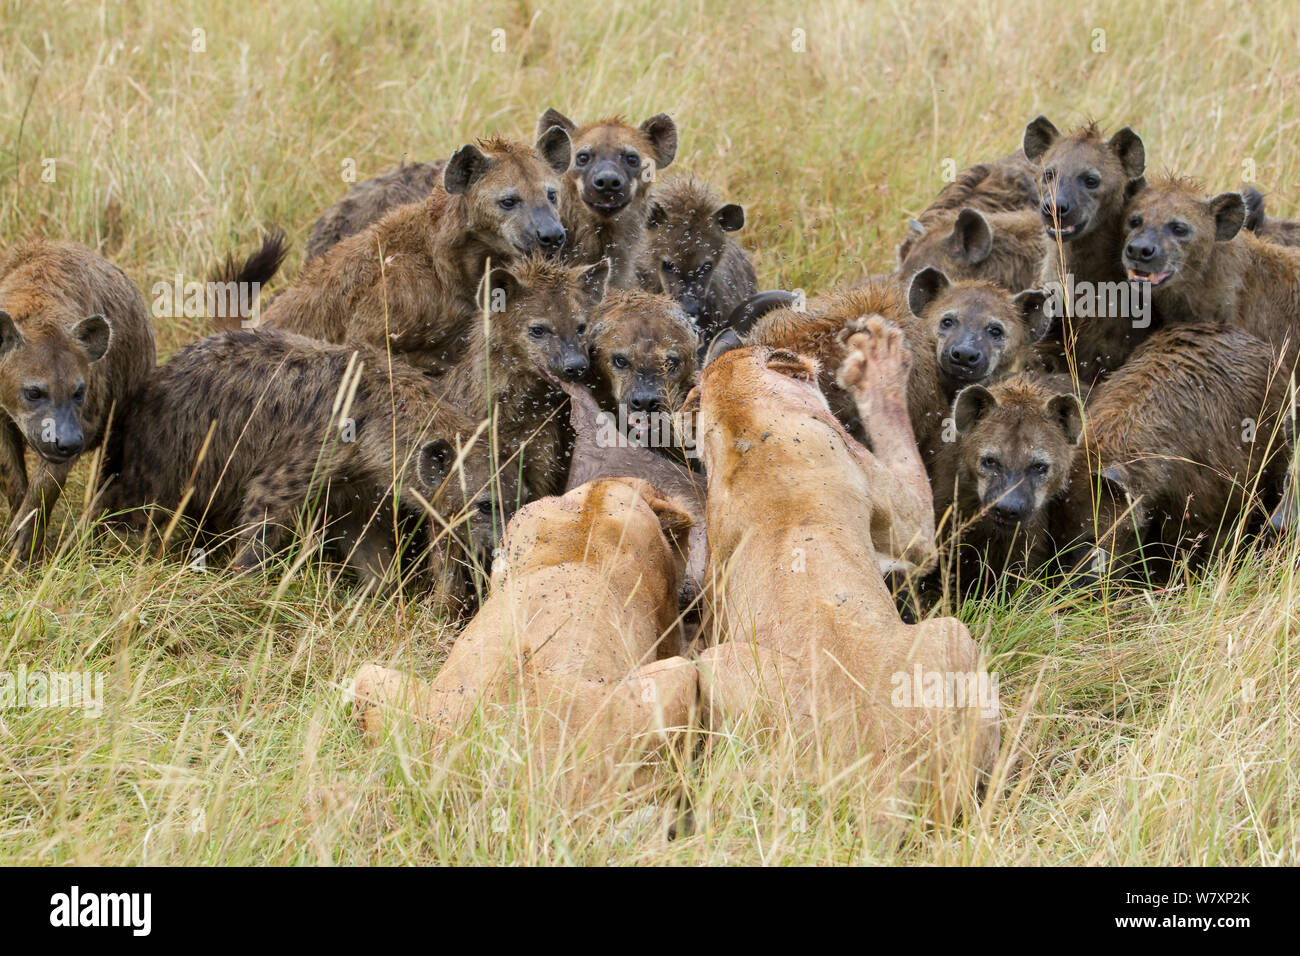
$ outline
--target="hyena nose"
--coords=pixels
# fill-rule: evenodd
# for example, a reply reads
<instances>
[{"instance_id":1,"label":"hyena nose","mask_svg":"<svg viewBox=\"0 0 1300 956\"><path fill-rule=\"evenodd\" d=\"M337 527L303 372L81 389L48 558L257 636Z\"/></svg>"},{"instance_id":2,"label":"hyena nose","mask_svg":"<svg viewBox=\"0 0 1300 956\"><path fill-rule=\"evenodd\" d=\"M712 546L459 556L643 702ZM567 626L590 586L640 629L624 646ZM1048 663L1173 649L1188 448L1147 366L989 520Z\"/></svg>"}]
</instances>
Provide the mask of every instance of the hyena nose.
<instances>
[{"instance_id":1,"label":"hyena nose","mask_svg":"<svg viewBox=\"0 0 1300 956\"><path fill-rule=\"evenodd\" d=\"M1068 200L1057 196L1055 202L1050 198L1043 201L1041 209L1044 216L1050 218L1054 215L1059 218L1063 218L1069 214L1072 208Z\"/></svg>"},{"instance_id":2,"label":"hyena nose","mask_svg":"<svg viewBox=\"0 0 1300 956\"><path fill-rule=\"evenodd\" d=\"M65 439L60 437L56 439L54 445L57 452L60 456L69 457L80 454L83 449L83 441L79 438Z\"/></svg>"},{"instance_id":3,"label":"hyena nose","mask_svg":"<svg viewBox=\"0 0 1300 956\"><path fill-rule=\"evenodd\" d=\"M539 243L546 251L554 251L559 249L564 243L566 236L564 229L558 223L537 230L536 236Z\"/></svg>"},{"instance_id":4,"label":"hyena nose","mask_svg":"<svg viewBox=\"0 0 1300 956\"><path fill-rule=\"evenodd\" d=\"M1154 245L1149 243L1145 243L1131 242L1126 246L1125 253L1130 259L1146 262L1154 258L1156 254L1156 249Z\"/></svg>"},{"instance_id":5,"label":"hyena nose","mask_svg":"<svg viewBox=\"0 0 1300 956\"><path fill-rule=\"evenodd\" d=\"M981 358L981 353L977 349L967 346L958 345L952 347L949 351L949 358L955 364L966 367L973 367L977 365Z\"/></svg>"},{"instance_id":6,"label":"hyena nose","mask_svg":"<svg viewBox=\"0 0 1300 956\"><path fill-rule=\"evenodd\" d=\"M628 404L634 411L643 412L658 410L662 405L658 393L654 392L639 392L633 394L629 397Z\"/></svg>"},{"instance_id":7,"label":"hyena nose","mask_svg":"<svg viewBox=\"0 0 1300 956\"><path fill-rule=\"evenodd\" d=\"M994 506L991 510L998 519L1008 522L1021 520L1025 513L1025 509L1019 505L1001 503Z\"/></svg>"},{"instance_id":8,"label":"hyena nose","mask_svg":"<svg viewBox=\"0 0 1300 956\"><path fill-rule=\"evenodd\" d=\"M616 172L610 171L601 171L594 176L592 180L593 187L599 191L604 192L614 192L620 189L624 186L624 181Z\"/></svg>"},{"instance_id":9,"label":"hyena nose","mask_svg":"<svg viewBox=\"0 0 1300 956\"><path fill-rule=\"evenodd\" d=\"M576 353L565 358L562 367L563 373L568 380L574 381L586 374L589 368L589 363L586 357Z\"/></svg>"}]
</instances>

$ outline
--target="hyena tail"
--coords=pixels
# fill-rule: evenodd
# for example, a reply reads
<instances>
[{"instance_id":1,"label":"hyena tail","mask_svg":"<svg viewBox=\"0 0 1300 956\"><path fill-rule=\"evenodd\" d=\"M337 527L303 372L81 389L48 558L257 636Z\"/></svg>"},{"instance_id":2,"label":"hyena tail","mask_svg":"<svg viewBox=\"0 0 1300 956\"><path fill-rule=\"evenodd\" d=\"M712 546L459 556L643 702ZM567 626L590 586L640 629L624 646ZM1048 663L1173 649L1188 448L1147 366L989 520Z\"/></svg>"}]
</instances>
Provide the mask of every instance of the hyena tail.
<instances>
[{"instance_id":1,"label":"hyena tail","mask_svg":"<svg viewBox=\"0 0 1300 956\"><path fill-rule=\"evenodd\" d=\"M233 253L228 253L224 263L208 278L211 283L235 284L234 288L250 290L249 295L254 299L260 292L260 287L268 282L280 269L288 253L289 243L283 230L273 227L264 237L261 246L240 263L235 258ZM215 323L220 330L239 327L239 319L228 316L215 316Z\"/></svg>"},{"instance_id":2,"label":"hyena tail","mask_svg":"<svg viewBox=\"0 0 1300 956\"><path fill-rule=\"evenodd\" d=\"M1257 233L1262 229L1265 223L1264 197L1260 191L1251 185L1241 191L1246 209L1246 215L1243 228Z\"/></svg>"}]
</instances>

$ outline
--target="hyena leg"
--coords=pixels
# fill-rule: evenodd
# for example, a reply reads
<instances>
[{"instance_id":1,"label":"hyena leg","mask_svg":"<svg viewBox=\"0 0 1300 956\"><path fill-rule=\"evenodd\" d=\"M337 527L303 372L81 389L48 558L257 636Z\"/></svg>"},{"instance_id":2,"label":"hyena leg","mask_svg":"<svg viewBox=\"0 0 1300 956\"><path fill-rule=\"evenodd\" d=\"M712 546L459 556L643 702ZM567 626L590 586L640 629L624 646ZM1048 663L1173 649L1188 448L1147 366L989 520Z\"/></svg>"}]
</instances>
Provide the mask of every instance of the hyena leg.
<instances>
[{"instance_id":1,"label":"hyena leg","mask_svg":"<svg viewBox=\"0 0 1300 956\"><path fill-rule=\"evenodd\" d=\"M11 516L11 521L7 536L11 549L16 551L21 560L35 560L44 550L44 536L49 513L60 497L68 475L77 459L59 464L53 464L42 460L38 461L36 472L17 509Z\"/></svg>"},{"instance_id":2,"label":"hyena leg","mask_svg":"<svg viewBox=\"0 0 1300 956\"><path fill-rule=\"evenodd\" d=\"M260 569L280 547L285 532L306 501L316 467L316 450L305 446L291 451L284 461L254 474L245 490L236 540L236 553L231 565L233 569L242 572Z\"/></svg>"},{"instance_id":3,"label":"hyena leg","mask_svg":"<svg viewBox=\"0 0 1300 956\"><path fill-rule=\"evenodd\" d=\"M25 442L20 429L6 416L0 427L0 488L6 497L11 513L11 521L18 518L21 504L26 495L28 486L25 458Z\"/></svg>"}]
</instances>

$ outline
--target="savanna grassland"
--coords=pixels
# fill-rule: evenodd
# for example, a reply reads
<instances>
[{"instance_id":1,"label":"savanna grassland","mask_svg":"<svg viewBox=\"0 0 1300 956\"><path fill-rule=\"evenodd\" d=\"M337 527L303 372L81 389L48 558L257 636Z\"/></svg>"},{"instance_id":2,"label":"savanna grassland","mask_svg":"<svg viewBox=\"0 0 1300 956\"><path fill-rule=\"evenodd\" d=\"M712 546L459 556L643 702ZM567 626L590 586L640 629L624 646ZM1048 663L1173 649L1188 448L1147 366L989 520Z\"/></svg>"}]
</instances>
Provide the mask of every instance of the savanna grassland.
<instances>
[{"instance_id":1,"label":"savanna grassland","mask_svg":"<svg viewBox=\"0 0 1300 956\"><path fill-rule=\"evenodd\" d=\"M293 554L264 578L245 580L108 539L81 518L88 465L83 463L53 522L57 552L39 568L5 567L0 585L0 667L103 674L106 706L99 719L57 708L0 710L0 864L538 863L1295 864L1300 853L1300 680L1292 658L1299 591L1296 543L1241 546L1161 590L1082 593L1048 586L960 610L998 676L1004 715L999 780L980 810L943 829L914 828L899 847L872 841L844 781L806 781L781 753L723 733L696 759L666 761L653 787L609 808L568 808L484 728L469 763L448 768L401 739L369 752L351 726L341 689L367 660L432 674L456 634L437 608L415 596L366 596L310 551ZM600 5L462 0L307 3L0 0L0 245L31 236L76 239L104 253L139 285L203 278L229 250L249 250L265 226L281 225L296 243L280 280L296 275L310 223L345 190L349 162L363 179L406 159L431 159L488 132L530 138L537 115L550 105L575 118L671 112L683 132L676 165L706 177L748 212L743 237L764 286L820 290L890 267L906 223L942 186L946 159L958 168L1012 151L1027 121L1044 112L1062 129L1090 118L1142 134L1150 169L1192 173L1217 192L1252 178L1280 216L1300 211L1300 11L1292 2L1145 3L1140 16L1119 0L1047 6L1022 0L773 3L610 0ZM202 318L157 320L161 358L206 332ZM684 797L701 813L670 842L654 812Z\"/></svg>"}]
</instances>

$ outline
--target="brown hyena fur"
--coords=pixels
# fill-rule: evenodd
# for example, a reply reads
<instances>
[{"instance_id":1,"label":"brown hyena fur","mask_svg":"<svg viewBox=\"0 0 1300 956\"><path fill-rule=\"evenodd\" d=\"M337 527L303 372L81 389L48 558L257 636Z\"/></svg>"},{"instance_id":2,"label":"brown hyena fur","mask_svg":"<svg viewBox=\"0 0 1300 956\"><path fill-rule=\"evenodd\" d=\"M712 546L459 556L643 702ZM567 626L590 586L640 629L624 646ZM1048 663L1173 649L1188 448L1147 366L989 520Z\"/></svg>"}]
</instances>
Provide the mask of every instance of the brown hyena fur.
<instances>
[{"instance_id":1,"label":"brown hyena fur","mask_svg":"<svg viewBox=\"0 0 1300 956\"><path fill-rule=\"evenodd\" d=\"M539 250L557 252L565 238L558 211L563 170L568 166L569 139L562 129L544 131L535 148L497 138L461 148L446 164L442 185L425 202L399 207L366 230L339 243L324 256L308 264L297 281L265 308L261 324L331 342L388 347L419 368L439 371L455 361L464 347L469 328L481 310L477 295L486 261L503 264Z\"/></svg>"},{"instance_id":2,"label":"brown hyena fur","mask_svg":"<svg viewBox=\"0 0 1300 956\"><path fill-rule=\"evenodd\" d=\"M324 344L274 329L224 332L188 346L157 370L140 394L123 433L123 470L105 489L102 510L138 527L153 505L192 518L205 538L234 534L234 568L247 571L262 566L279 547L305 505L322 504L326 538L363 577L377 583L386 574L396 553L393 502L403 519L425 517L422 496L440 517L427 532L455 542L458 557L485 560L515 501L506 470L496 483L486 434L474 438L479 423L439 399L427 376L371 348Z\"/></svg>"},{"instance_id":3,"label":"brown hyena fur","mask_svg":"<svg viewBox=\"0 0 1300 956\"><path fill-rule=\"evenodd\" d=\"M617 290L636 286L636 268L644 242L648 198L657 173L669 167L675 157L678 144L677 126L667 114L656 114L635 127L616 117L580 126L554 109L547 109L538 120L538 131L558 127L568 132L572 141L572 164L564 178L564 195L561 208L566 233L565 258L569 263L590 264L607 257L611 262L610 287Z\"/></svg>"},{"instance_id":4,"label":"brown hyena fur","mask_svg":"<svg viewBox=\"0 0 1300 956\"><path fill-rule=\"evenodd\" d=\"M1126 364L1097 387L1088 402L1085 432L1067 491L1052 520L1054 538L1068 549L1063 559L1068 568L1081 562L1096 572L1125 568L1141 555L1157 573L1176 552L1190 551L1195 558L1209 554L1238 517L1258 507L1261 520L1284 485L1288 451L1283 419L1288 413L1286 381L1275 372L1271 346L1241 329L1206 325L1173 327L1159 331L1138 348Z\"/></svg>"},{"instance_id":5,"label":"brown hyena fur","mask_svg":"<svg viewBox=\"0 0 1300 956\"><path fill-rule=\"evenodd\" d=\"M432 162L403 163L398 168L352 185L344 197L326 210L311 228L305 252L305 261L318 258L342 240L363 230L398 206L423 201L441 182L445 159Z\"/></svg>"},{"instance_id":6,"label":"brown hyena fur","mask_svg":"<svg viewBox=\"0 0 1300 956\"><path fill-rule=\"evenodd\" d=\"M4 412L0 432L0 480L10 507L10 519L4 542L26 560L42 551L45 524L71 470L81 455L104 445L101 475L110 476L119 468L121 421L130 416L132 399L155 365L155 341L146 302L136 286L116 267L96 253L76 243L35 241L18 245L0 260L0 407ZM25 453L29 446L35 454L35 471L29 479Z\"/></svg>"},{"instance_id":7,"label":"brown hyena fur","mask_svg":"<svg viewBox=\"0 0 1300 956\"><path fill-rule=\"evenodd\" d=\"M1039 282L1040 287L1108 283L1122 288L1127 276L1121 259L1125 203L1144 187L1145 151L1141 139L1127 126L1107 139L1095 123L1063 135L1043 116L1029 123L1024 134L1024 153L1039 169L1040 211L1048 243ZM1061 325L1062 351L1071 358L1079 379L1090 382L1118 368L1138 343L1149 334L1151 317L1135 323L1130 315L1111 315L1112 302L1099 298L1088 316L1069 314Z\"/></svg>"},{"instance_id":8,"label":"brown hyena fur","mask_svg":"<svg viewBox=\"0 0 1300 956\"><path fill-rule=\"evenodd\" d=\"M1244 228L1254 233L1263 239L1282 245L1292 247L1300 246L1300 220L1290 220L1270 218L1266 216L1264 195L1255 187L1248 187L1241 191L1246 209Z\"/></svg>"},{"instance_id":9,"label":"brown hyena fur","mask_svg":"<svg viewBox=\"0 0 1300 956\"><path fill-rule=\"evenodd\" d=\"M743 228L745 217L743 206L723 202L707 183L691 177L674 177L656 183L647 220L647 240L640 267L643 287L654 292L661 292L678 301L697 326L703 339L709 341L741 303L757 292L757 277L751 262L742 247L728 234Z\"/></svg>"},{"instance_id":10,"label":"brown hyena fur","mask_svg":"<svg viewBox=\"0 0 1300 956\"><path fill-rule=\"evenodd\" d=\"M956 214L934 219L928 227L917 221L899 250L899 277L904 282L926 267L935 267L954 279L982 279L993 283L1013 293L1035 287L1047 248L1039 213L1030 210L987 214L967 207Z\"/></svg>"},{"instance_id":11,"label":"brown hyena fur","mask_svg":"<svg viewBox=\"0 0 1300 956\"><path fill-rule=\"evenodd\" d=\"M567 267L535 256L509 267L494 268L489 278L491 309L487 330L481 320L471 327L469 344L462 359L437 382L437 388L450 401L474 418L483 419L495 412L496 430L504 455L520 455L525 501L563 491L569 468L573 439L560 380L578 381L590 373L589 340L594 313L606 291L610 264L603 260L595 265Z\"/></svg>"},{"instance_id":12,"label":"brown hyena fur","mask_svg":"<svg viewBox=\"0 0 1300 956\"><path fill-rule=\"evenodd\" d=\"M1283 378L1295 367L1300 337L1296 317L1300 312L1300 250L1283 247L1240 231L1246 210L1240 193L1228 192L1206 199L1203 187L1188 178L1170 177L1158 180L1130 203L1126 216L1127 233L1123 255L1131 280L1151 285L1155 309L1165 323L1215 322L1235 324L1271 344L1281 357Z\"/></svg>"},{"instance_id":13,"label":"brown hyena fur","mask_svg":"<svg viewBox=\"0 0 1300 956\"><path fill-rule=\"evenodd\" d=\"M926 228L934 221L951 215L966 207L985 213L1000 213L1031 209L1038 205L1037 172L1033 164L1020 149L995 161L975 165L961 172L954 181L944 186L936 198L918 217L919 223Z\"/></svg>"},{"instance_id":14,"label":"brown hyena fur","mask_svg":"<svg viewBox=\"0 0 1300 956\"><path fill-rule=\"evenodd\" d=\"M1068 379L1049 381L1024 373L989 386L969 385L957 394L952 414L957 440L946 445L937 460L933 482L936 523L947 528L957 550L952 567L962 591L981 590L998 581L1006 571L1032 572L1046 565L1054 554L1048 525L1052 506L1066 491L1083 425L1083 407Z\"/></svg>"},{"instance_id":15,"label":"brown hyena fur","mask_svg":"<svg viewBox=\"0 0 1300 956\"><path fill-rule=\"evenodd\" d=\"M914 275L908 287L908 306L935 351L939 386L946 402L951 402L959 389L971 384L987 384L1016 373L1029 364L1035 344L1047 333L1052 323L1045 311L1046 294L1039 290L1027 290L1013 296L992 283L978 280L951 282L943 272L929 267Z\"/></svg>"}]
</instances>

